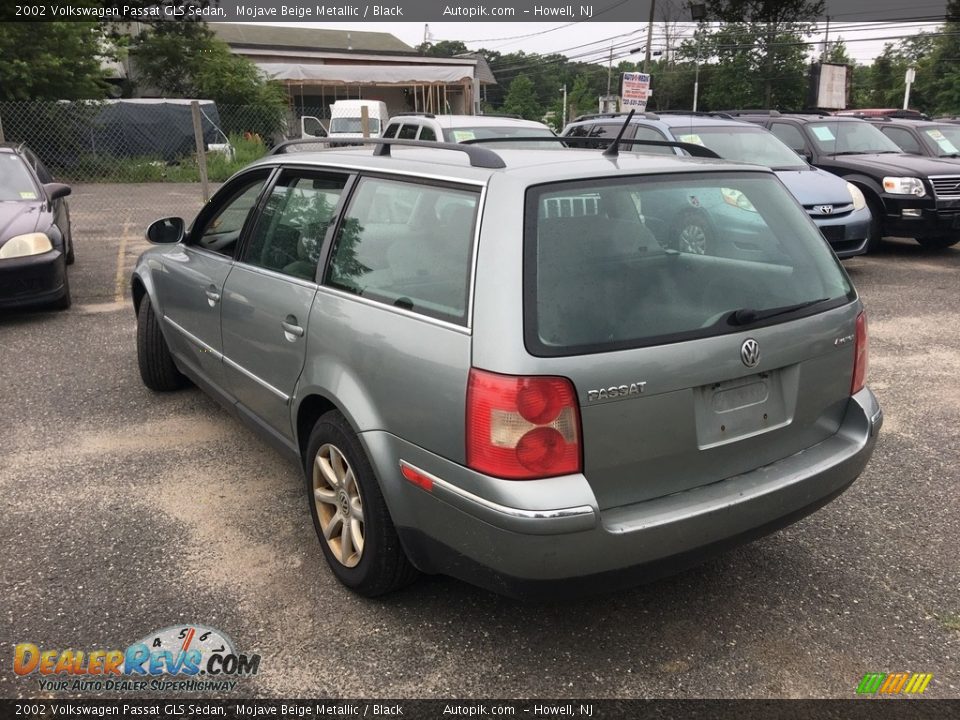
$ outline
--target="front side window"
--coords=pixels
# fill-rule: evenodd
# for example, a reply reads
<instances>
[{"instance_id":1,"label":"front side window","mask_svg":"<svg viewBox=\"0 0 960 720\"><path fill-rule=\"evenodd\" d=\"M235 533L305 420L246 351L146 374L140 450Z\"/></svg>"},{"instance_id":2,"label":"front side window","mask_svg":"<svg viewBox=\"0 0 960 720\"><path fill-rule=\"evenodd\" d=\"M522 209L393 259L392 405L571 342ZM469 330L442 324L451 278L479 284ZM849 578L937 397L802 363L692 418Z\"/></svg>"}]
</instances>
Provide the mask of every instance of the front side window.
<instances>
[{"instance_id":1,"label":"front side window","mask_svg":"<svg viewBox=\"0 0 960 720\"><path fill-rule=\"evenodd\" d=\"M246 263L302 279L314 281L324 237L332 220L346 181L346 176L334 175L302 175L292 172L285 172L274 186L265 202L260 218L243 251L241 260Z\"/></svg>"},{"instance_id":2,"label":"front side window","mask_svg":"<svg viewBox=\"0 0 960 720\"><path fill-rule=\"evenodd\" d=\"M479 194L470 190L374 178L361 178L353 195L337 235L324 282L334 288L431 317L465 325L472 260L472 245Z\"/></svg>"},{"instance_id":3,"label":"front side window","mask_svg":"<svg viewBox=\"0 0 960 720\"><path fill-rule=\"evenodd\" d=\"M397 136L400 139L415 139L418 131L418 126L410 123L406 123L401 128Z\"/></svg>"},{"instance_id":4,"label":"front side window","mask_svg":"<svg viewBox=\"0 0 960 720\"><path fill-rule=\"evenodd\" d=\"M772 123L770 131L792 150L795 152L803 153L806 149L806 144L802 133L799 129L792 125L784 123Z\"/></svg>"},{"instance_id":5,"label":"front side window","mask_svg":"<svg viewBox=\"0 0 960 720\"><path fill-rule=\"evenodd\" d=\"M232 188L233 192L228 192L228 198L214 211L212 216L192 235L196 238L195 246L224 255L232 257L240 238L241 232L256 203L266 181L266 175L258 172L255 176L242 180ZM214 202L219 202L219 198L215 198Z\"/></svg>"},{"instance_id":6,"label":"front side window","mask_svg":"<svg viewBox=\"0 0 960 720\"><path fill-rule=\"evenodd\" d=\"M572 355L673 342L733 332L802 316L845 304L856 297L850 283L820 233L782 185L769 174L731 172L616 178L541 185L527 191L524 242L524 321L526 345L532 354L543 356Z\"/></svg>"}]
</instances>

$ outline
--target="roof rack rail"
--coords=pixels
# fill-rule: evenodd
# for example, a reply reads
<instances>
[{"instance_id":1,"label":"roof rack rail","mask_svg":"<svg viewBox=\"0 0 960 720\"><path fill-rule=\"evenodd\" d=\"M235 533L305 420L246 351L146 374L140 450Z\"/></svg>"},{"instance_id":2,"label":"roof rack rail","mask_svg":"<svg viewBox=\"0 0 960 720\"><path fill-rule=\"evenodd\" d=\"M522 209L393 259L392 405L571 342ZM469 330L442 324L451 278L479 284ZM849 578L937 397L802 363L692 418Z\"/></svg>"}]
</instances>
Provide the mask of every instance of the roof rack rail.
<instances>
[{"instance_id":1,"label":"roof rack rail","mask_svg":"<svg viewBox=\"0 0 960 720\"><path fill-rule=\"evenodd\" d=\"M579 115L570 122L578 122L587 120L608 118L606 119L627 117L630 114L627 112L609 112L605 113L596 113ZM651 120L658 120L660 116L656 113L646 112L635 113L635 117L640 117Z\"/></svg>"},{"instance_id":2,"label":"roof rack rail","mask_svg":"<svg viewBox=\"0 0 960 720\"><path fill-rule=\"evenodd\" d=\"M613 142L612 138L596 137L592 138L586 137L573 137L513 136L515 137L489 138L476 138L464 141L459 144L470 146L486 143L539 142L555 142L564 143L569 142L572 144L563 146L570 148L577 148L589 143L599 147ZM659 141L635 139L621 139L619 144L639 145L661 147L672 147L682 149L694 156L715 159L722 159L716 152L704 146L690 143L675 141Z\"/></svg>"},{"instance_id":3,"label":"roof rack rail","mask_svg":"<svg viewBox=\"0 0 960 720\"><path fill-rule=\"evenodd\" d=\"M726 110L721 112L732 117L736 117L746 115L764 115L772 117L777 117L781 115L780 111L773 109L741 109L737 110Z\"/></svg>"},{"instance_id":4,"label":"roof rack rail","mask_svg":"<svg viewBox=\"0 0 960 720\"><path fill-rule=\"evenodd\" d=\"M484 113L477 117L496 117L501 118L520 119L524 119L521 115L517 114L505 113Z\"/></svg>"},{"instance_id":5,"label":"roof rack rail","mask_svg":"<svg viewBox=\"0 0 960 720\"><path fill-rule=\"evenodd\" d=\"M436 116L434 113L418 111L408 111L404 112L396 113L391 117L406 116L414 116L430 118L435 118Z\"/></svg>"},{"instance_id":6,"label":"roof rack rail","mask_svg":"<svg viewBox=\"0 0 960 720\"><path fill-rule=\"evenodd\" d=\"M734 118L731 114L725 111L696 111L674 110L665 110L658 113L661 115L687 115L701 117L712 117L724 119L730 119Z\"/></svg>"},{"instance_id":7,"label":"roof rack rail","mask_svg":"<svg viewBox=\"0 0 960 720\"><path fill-rule=\"evenodd\" d=\"M279 144L271 150L270 155L288 154L288 148L300 145L321 145L328 149L338 149L348 145L375 145L373 156L386 157L391 156L390 147L395 145L463 152L469 157L471 167L497 169L505 168L506 165L501 157L488 148L472 147L462 143L452 143L403 139L365 138L349 138L333 140L329 138L312 138L310 139L293 139Z\"/></svg>"}]
</instances>

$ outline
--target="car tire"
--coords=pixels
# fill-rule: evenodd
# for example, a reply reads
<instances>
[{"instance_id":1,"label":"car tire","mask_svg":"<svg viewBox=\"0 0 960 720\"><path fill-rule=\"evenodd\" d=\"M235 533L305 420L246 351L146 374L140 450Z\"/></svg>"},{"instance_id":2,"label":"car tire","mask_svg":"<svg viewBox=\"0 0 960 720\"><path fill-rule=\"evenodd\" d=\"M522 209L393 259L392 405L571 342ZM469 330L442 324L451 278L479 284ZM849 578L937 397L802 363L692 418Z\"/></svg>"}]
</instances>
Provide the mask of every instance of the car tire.
<instances>
[{"instance_id":1,"label":"car tire","mask_svg":"<svg viewBox=\"0 0 960 720\"><path fill-rule=\"evenodd\" d=\"M412 582L418 574L407 558L401 545L372 468L356 435L342 414L337 411L330 411L321 416L311 432L304 461L307 498L315 529L328 565L341 583L362 596L373 597L394 591Z\"/></svg>"},{"instance_id":2,"label":"car tire","mask_svg":"<svg viewBox=\"0 0 960 720\"><path fill-rule=\"evenodd\" d=\"M712 250L713 234L710 227L700 213L693 211L687 211L681 217L675 228L674 237L674 249L683 252L702 255L707 254L708 250Z\"/></svg>"},{"instance_id":3,"label":"car tire","mask_svg":"<svg viewBox=\"0 0 960 720\"><path fill-rule=\"evenodd\" d=\"M58 310L66 310L70 308L72 304L72 300L69 282L69 277L66 268L66 260L63 271L64 284L63 282L64 291L62 296L53 303L53 307Z\"/></svg>"},{"instance_id":4,"label":"car tire","mask_svg":"<svg viewBox=\"0 0 960 720\"><path fill-rule=\"evenodd\" d=\"M882 204L879 200L868 196L868 205L871 215L866 248L865 252L868 254L877 252L881 247L883 235L883 223L882 219L885 213Z\"/></svg>"},{"instance_id":5,"label":"car tire","mask_svg":"<svg viewBox=\"0 0 960 720\"><path fill-rule=\"evenodd\" d=\"M917 237L916 240L920 245L926 249L933 250L942 250L953 246L960 242L960 237L956 238L950 237Z\"/></svg>"},{"instance_id":6,"label":"car tire","mask_svg":"<svg viewBox=\"0 0 960 720\"><path fill-rule=\"evenodd\" d=\"M144 296L138 312L137 341L138 364L142 380L146 387L157 392L167 392L179 389L186 384L186 379L176 367L160 327L158 319L148 296Z\"/></svg>"}]
</instances>

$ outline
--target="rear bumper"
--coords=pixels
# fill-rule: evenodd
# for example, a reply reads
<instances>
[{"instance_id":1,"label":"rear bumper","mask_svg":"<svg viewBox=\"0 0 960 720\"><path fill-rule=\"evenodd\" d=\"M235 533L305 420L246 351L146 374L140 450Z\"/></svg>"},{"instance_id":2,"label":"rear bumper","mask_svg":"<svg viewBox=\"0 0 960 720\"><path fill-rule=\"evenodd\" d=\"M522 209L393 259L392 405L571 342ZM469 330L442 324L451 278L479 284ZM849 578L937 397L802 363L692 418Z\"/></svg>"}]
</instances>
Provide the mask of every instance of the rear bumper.
<instances>
[{"instance_id":1,"label":"rear bumper","mask_svg":"<svg viewBox=\"0 0 960 720\"><path fill-rule=\"evenodd\" d=\"M0 261L0 308L13 308L30 306L55 301L61 298L65 291L65 265L60 250L53 250L43 254Z\"/></svg>"},{"instance_id":2,"label":"rear bumper","mask_svg":"<svg viewBox=\"0 0 960 720\"><path fill-rule=\"evenodd\" d=\"M385 433L364 433L361 437L377 467L386 499L411 562L424 571L448 574L501 593L520 596L535 596L560 592L593 592L650 580L699 562L707 555L770 533L809 514L840 494L857 478L871 455L883 417L874 395L866 388L852 398L839 432L821 443L775 463L714 484L623 507L599 511L581 475L523 484L555 483L546 499L573 499L554 508L532 503L520 509L470 491L443 478L459 474L451 462L448 475L442 468L446 462ZM430 492L401 479L397 458L436 478ZM530 499L544 495L542 491L531 490ZM392 468L381 465L380 461L393 462Z\"/></svg>"}]
</instances>

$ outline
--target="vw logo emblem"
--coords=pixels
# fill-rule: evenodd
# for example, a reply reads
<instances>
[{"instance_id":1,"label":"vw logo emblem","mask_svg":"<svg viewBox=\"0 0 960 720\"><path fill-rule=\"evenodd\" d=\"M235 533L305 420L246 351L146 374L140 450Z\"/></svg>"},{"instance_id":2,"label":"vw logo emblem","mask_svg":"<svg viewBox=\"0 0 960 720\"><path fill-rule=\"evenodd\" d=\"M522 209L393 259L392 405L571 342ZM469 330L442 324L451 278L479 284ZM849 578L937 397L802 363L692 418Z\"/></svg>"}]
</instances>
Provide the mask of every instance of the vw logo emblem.
<instances>
[{"instance_id":1,"label":"vw logo emblem","mask_svg":"<svg viewBox=\"0 0 960 720\"><path fill-rule=\"evenodd\" d=\"M754 367L758 364L760 357L760 350L759 345L754 338L749 338L742 343L740 351L740 356L743 363L746 367Z\"/></svg>"},{"instance_id":2,"label":"vw logo emblem","mask_svg":"<svg viewBox=\"0 0 960 720\"><path fill-rule=\"evenodd\" d=\"M817 206L817 210L820 214L824 215L828 215L833 213L834 207L833 205L821 205Z\"/></svg>"}]
</instances>

